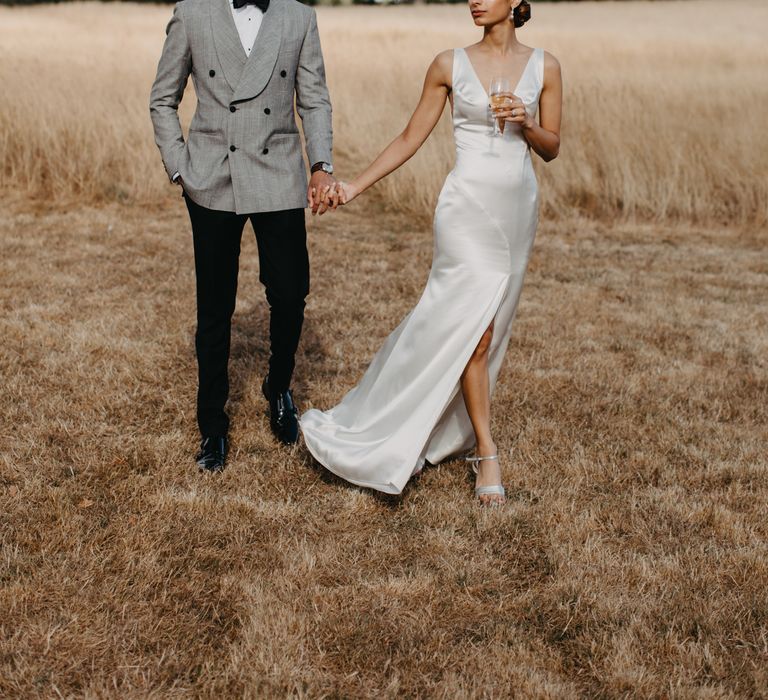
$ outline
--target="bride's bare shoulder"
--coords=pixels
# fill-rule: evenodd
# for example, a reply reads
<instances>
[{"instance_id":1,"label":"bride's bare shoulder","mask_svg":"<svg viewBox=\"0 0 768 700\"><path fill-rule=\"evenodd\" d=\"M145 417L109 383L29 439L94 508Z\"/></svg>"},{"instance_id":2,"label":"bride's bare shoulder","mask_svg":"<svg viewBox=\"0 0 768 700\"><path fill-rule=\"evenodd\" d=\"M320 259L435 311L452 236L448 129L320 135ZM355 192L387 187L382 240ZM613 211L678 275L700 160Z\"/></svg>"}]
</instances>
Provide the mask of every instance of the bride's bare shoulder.
<instances>
[{"instance_id":1,"label":"bride's bare shoulder","mask_svg":"<svg viewBox=\"0 0 768 700\"><path fill-rule=\"evenodd\" d=\"M450 85L452 77L453 59L454 49L447 49L437 54L430 65L430 72L436 77L446 84Z\"/></svg>"},{"instance_id":2,"label":"bride's bare shoulder","mask_svg":"<svg viewBox=\"0 0 768 700\"><path fill-rule=\"evenodd\" d=\"M562 85L562 80L561 67L559 61L549 52L544 49L544 84L546 88L558 84Z\"/></svg>"},{"instance_id":3,"label":"bride's bare shoulder","mask_svg":"<svg viewBox=\"0 0 768 700\"><path fill-rule=\"evenodd\" d=\"M451 69L453 62L454 49L447 49L442 51L436 55L433 61L433 65L436 65L443 69Z\"/></svg>"},{"instance_id":4,"label":"bride's bare shoulder","mask_svg":"<svg viewBox=\"0 0 768 700\"><path fill-rule=\"evenodd\" d=\"M556 57L548 51L542 49L544 56L544 65L545 71L553 71L560 72L560 64Z\"/></svg>"}]
</instances>

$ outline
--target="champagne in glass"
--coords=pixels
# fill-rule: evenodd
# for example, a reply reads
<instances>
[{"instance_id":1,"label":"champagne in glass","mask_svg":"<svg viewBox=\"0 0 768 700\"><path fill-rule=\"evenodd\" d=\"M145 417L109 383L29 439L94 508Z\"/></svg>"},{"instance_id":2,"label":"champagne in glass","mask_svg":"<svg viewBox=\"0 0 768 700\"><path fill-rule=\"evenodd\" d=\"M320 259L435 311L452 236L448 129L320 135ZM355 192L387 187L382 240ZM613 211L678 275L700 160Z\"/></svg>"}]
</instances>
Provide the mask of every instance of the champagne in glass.
<instances>
[{"instance_id":1,"label":"champagne in glass","mask_svg":"<svg viewBox=\"0 0 768 700\"><path fill-rule=\"evenodd\" d=\"M510 82L507 78L500 76L496 76L491 79L489 91L490 103L490 108L493 115L494 136L499 136L503 134L503 126L501 119L496 118L497 113L509 108L512 104L512 90Z\"/></svg>"}]
</instances>

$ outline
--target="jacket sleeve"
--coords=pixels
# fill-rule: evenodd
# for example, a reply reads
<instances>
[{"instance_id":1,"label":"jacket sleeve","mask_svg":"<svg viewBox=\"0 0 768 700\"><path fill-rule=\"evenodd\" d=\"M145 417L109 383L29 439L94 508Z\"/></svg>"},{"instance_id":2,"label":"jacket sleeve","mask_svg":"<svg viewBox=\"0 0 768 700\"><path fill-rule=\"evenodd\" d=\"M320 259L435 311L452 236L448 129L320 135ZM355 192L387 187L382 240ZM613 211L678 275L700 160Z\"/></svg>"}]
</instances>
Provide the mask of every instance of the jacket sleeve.
<instances>
[{"instance_id":1,"label":"jacket sleeve","mask_svg":"<svg viewBox=\"0 0 768 700\"><path fill-rule=\"evenodd\" d=\"M175 6L173 15L166 29L166 36L154 83L150 95L150 111L156 143L160 151L165 168L170 179L177 172L179 160L184 147L184 139L178 115L178 110L192 67L192 61L190 48L182 17L181 1Z\"/></svg>"},{"instance_id":2,"label":"jacket sleeve","mask_svg":"<svg viewBox=\"0 0 768 700\"><path fill-rule=\"evenodd\" d=\"M297 110L302 121L308 160L311 165L321 161L332 163L332 108L326 82L325 70L317 25L316 11L311 10L310 22L302 46L299 59L295 85Z\"/></svg>"}]
</instances>

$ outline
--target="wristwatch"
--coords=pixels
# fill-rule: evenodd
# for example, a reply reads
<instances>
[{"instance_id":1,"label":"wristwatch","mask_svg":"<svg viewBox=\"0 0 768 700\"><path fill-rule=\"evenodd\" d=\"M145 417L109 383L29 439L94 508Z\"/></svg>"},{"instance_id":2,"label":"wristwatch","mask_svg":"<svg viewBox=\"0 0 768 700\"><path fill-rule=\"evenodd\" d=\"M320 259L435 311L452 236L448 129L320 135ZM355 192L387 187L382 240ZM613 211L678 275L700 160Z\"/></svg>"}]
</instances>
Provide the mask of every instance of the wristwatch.
<instances>
[{"instance_id":1,"label":"wristwatch","mask_svg":"<svg viewBox=\"0 0 768 700\"><path fill-rule=\"evenodd\" d=\"M332 164L321 161L312 165L311 170L311 174L320 170L328 174L333 174L334 170Z\"/></svg>"}]
</instances>

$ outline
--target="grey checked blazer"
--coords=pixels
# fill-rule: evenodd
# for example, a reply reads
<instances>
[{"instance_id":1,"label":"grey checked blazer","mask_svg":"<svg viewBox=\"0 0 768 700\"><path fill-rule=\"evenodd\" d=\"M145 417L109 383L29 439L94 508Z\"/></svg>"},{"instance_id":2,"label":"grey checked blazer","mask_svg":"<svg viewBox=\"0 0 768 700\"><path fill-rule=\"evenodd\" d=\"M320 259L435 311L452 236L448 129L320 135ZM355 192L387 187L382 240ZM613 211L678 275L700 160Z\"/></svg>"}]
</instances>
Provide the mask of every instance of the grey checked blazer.
<instances>
[{"instance_id":1,"label":"grey checked blazer","mask_svg":"<svg viewBox=\"0 0 768 700\"><path fill-rule=\"evenodd\" d=\"M150 98L150 110L156 141L169 177L179 171L187 195L200 206L243 214L307 207L307 171L302 155L301 139L294 115L294 93L303 128L309 163L331 162L332 140L331 108L314 10L294 0L271 0L249 58L243 50L232 14L229 0L184 0L175 5ZM178 116L178 107L190 74L199 102L185 143Z\"/></svg>"}]
</instances>

